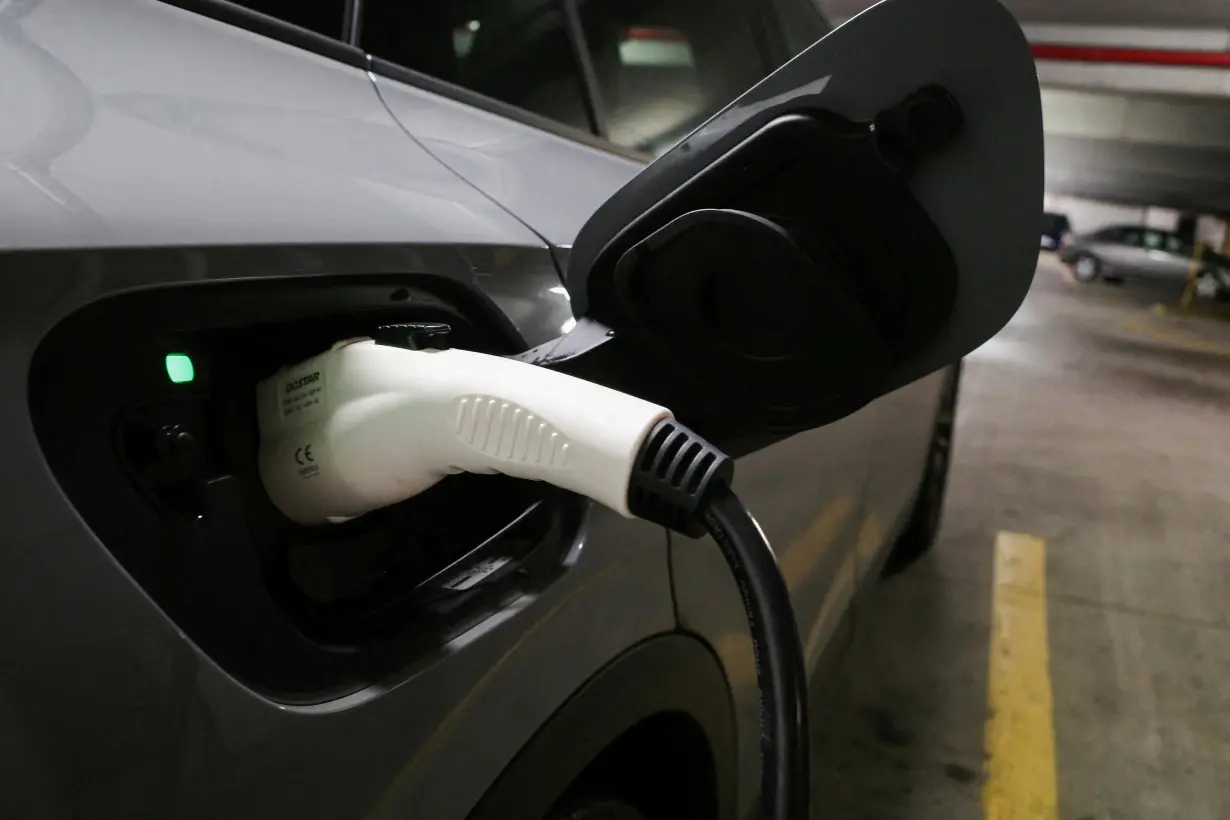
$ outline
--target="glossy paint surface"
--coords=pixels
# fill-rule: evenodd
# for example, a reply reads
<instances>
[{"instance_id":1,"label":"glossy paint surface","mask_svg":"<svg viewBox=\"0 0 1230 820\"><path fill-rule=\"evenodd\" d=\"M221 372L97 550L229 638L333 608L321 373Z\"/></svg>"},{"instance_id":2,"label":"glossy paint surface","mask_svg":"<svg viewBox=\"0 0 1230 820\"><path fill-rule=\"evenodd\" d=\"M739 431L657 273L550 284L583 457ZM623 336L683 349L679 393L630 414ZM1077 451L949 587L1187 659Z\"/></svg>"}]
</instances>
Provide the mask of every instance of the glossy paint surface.
<instances>
[{"instance_id":1,"label":"glossy paint surface","mask_svg":"<svg viewBox=\"0 0 1230 820\"><path fill-rule=\"evenodd\" d=\"M390 270L427 271L477 285L505 310L528 345L556 336L571 316L549 251L535 235L416 146L389 116L363 72L171 7L143 0L98 3L51 0L0 6L0 62L4 75L20 77L0 125L0 380L5 386L1 513L8 523L0 543L0 605L6 670L0 688L0 749L7 806L18 816L47 818L216 817L464 817L511 758L573 690L622 650L674 626L664 532L597 509L570 552L568 568L556 585L515 605L375 687L320 707L298 708L274 704L238 684L193 645L118 565L65 500L40 453L26 406L26 378L33 350L54 322L90 301L127 289L181 281ZM79 250L117 246L171 247L160 266L132 266L122 252ZM251 260L219 266L203 245L251 246Z\"/></svg>"},{"instance_id":2,"label":"glossy paint surface","mask_svg":"<svg viewBox=\"0 0 1230 820\"><path fill-rule=\"evenodd\" d=\"M0 128L0 248L324 242L396 242L540 244L536 237L409 140L388 113L362 70L151 0L47 0L0 5L0 76L21 79L8 85Z\"/></svg>"},{"instance_id":3,"label":"glossy paint surface","mask_svg":"<svg viewBox=\"0 0 1230 820\"><path fill-rule=\"evenodd\" d=\"M527 225L553 245L570 245L591 215L612 194L642 170L645 163L577 142L388 78L376 77L374 81L389 109L422 146L475 187L522 219Z\"/></svg>"},{"instance_id":4,"label":"glossy paint surface","mask_svg":"<svg viewBox=\"0 0 1230 820\"><path fill-rule=\"evenodd\" d=\"M0 761L5 764L6 803L19 817L195 817L463 818L519 750L572 693L608 661L647 637L685 626L708 642L726 669L740 738L739 803L752 808L757 780L757 694L742 605L718 550L706 540L691 542L596 509L574 545L561 579L373 688L311 709L273 704L237 683L194 647L123 571L67 503L41 456L25 405L31 353L54 322L90 301L124 290L179 281L396 270L429 272L477 286L507 313L528 347L564 332L572 316L551 257L564 258L588 218L639 170L631 160L149 0L44 0L0 5L0 76L19 76L0 127L0 382L4 387L0 512L8 523L0 545L0 648L7 659L0 685ZM939 385L933 378L905 388L852 416L739 461L737 488L773 541L790 586L810 662L815 662L866 575L859 572L888 545L913 500ZM173 247L165 267L135 269L105 247ZM250 263L226 267L201 248L212 245L253 246Z\"/></svg>"}]
</instances>

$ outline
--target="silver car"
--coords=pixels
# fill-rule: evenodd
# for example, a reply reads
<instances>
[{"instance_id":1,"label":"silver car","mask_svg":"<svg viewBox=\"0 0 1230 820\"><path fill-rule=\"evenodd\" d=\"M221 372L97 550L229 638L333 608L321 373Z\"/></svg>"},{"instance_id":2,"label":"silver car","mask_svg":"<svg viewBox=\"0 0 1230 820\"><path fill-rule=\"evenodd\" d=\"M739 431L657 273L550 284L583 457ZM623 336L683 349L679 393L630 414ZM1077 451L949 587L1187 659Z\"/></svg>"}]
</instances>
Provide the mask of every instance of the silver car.
<instances>
[{"instance_id":1,"label":"silver car","mask_svg":"<svg viewBox=\"0 0 1230 820\"><path fill-rule=\"evenodd\" d=\"M760 706L751 638L739 590L714 542L676 537L543 484L494 475L456 475L409 501L333 527L296 527L272 508L257 476L253 385L280 366L386 323L447 322L457 347L510 355L564 335L577 324L561 274L586 220L663 150L826 32L809 0L663 0L647 3L136 0L0 1L0 76L7 78L0 129L0 383L3 393L0 517L0 768L6 814L26 818L414 818L424 820L551 818L747 818L755 813L760 777ZM815 671L882 572L902 569L931 545L939 525L958 394L958 366L918 370L862 410L739 459L736 488L771 540L790 591L809 670ZM983 165L953 193L930 174L919 196L940 215L963 269L1001 268L1006 245L995 226L1020 223L1013 264L1032 261L1041 178L1040 104L1026 42L998 4L960 0L941 18L924 2L893 0L908 32L879 38L905 65L891 71L875 48L845 48L810 91L861 116L866 83L906 85L959 53L961 79L996 120L964 142ZM1008 306L996 282L963 280L955 313L989 337L1019 303L1029 280L1023 274ZM1007 43L1022 67L1006 81L992 70ZM935 347L972 349L973 340L950 334ZM1007 191L1008 206L965 208ZM920 286L911 298L925 304L937 289Z\"/></svg>"},{"instance_id":2,"label":"silver car","mask_svg":"<svg viewBox=\"0 0 1230 820\"><path fill-rule=\"evenodd\" d=\"M1149 279L1182 283L1187 281L1195 268L1194 293L1201 298L1225 298L1230 295L1230 278L1224 265L1227 260L1202 248L1200 258L1196 258L1196 246L1173 232L1137 225L1116 225L1103 228L1095 232L1075 237L1060 253L1060 259L1070 265L1077 281L1091 282L1100 278L1111 283L1133 278Z\"/></svg>"}]
</instances>

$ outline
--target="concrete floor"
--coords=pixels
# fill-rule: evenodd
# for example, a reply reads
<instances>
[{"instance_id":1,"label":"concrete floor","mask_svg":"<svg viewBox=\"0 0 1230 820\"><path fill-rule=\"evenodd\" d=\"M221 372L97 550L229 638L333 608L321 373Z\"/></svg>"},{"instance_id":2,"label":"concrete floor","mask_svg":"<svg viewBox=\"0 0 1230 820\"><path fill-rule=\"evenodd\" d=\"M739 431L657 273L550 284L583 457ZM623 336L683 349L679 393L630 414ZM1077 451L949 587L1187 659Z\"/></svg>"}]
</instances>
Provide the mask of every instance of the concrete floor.
<instances>
[{"instance_id":1,"label":"concrete floor","mask_svg":"<svg viewBox=\"0 0 1230 820\"><path fill-rule=\"evenodd\" d=\"M1230 325L1168 316L1149 310L1155 299L1175 297L1137 286L1074 285L1051 258L1042 258L1031 296L1009 327L967 360L945 520L935 551L903 575L885 582L859 623L855 639L831 682L814 699L817 817L857 820L973 820L981 816L993 543L1001 530L1030 534L1046 540L1046 578L1059 819L1065 820L1213 820L1230 817ZM1020 818L1043 818L1021 807Z\"/></svg>"}]
</instances>

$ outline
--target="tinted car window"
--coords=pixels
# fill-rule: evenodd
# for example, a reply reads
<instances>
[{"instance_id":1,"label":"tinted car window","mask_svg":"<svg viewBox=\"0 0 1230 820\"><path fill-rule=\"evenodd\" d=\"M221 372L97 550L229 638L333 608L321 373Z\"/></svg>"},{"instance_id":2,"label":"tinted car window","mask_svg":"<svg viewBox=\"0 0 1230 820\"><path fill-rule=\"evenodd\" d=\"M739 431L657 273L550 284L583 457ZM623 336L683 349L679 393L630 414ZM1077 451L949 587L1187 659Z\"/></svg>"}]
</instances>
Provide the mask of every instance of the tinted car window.
<instances>
[{"instance_id":1,"label":"tinted car window","mask_svg":"<svg viewBox=\"0 0 1230 820\"><path fill-rule=\"evenodd\" d=\"M375 56L578 128L590 130L581 77L559 3L546 0L365 0L362 16L359 46Z\"/></svg>"},{"instance_id":2,"label":"tinted car window","mask_svg":"<svg viewBox=\"0 0 1230 820\"><path fill-rule=\"evenodd\" d=\"M812 0L773 0L772 7L779 21L790 54L794 55L809 47L831 30Z\"/></svg>"},{"instance_id":3,"label":"tinted car window","mask_svg":"<svg viewBox=\"0 0 1230 820\"><path fill-rule=\"evenodd\" d=\"M1155 231L1145 231L1143 234L1143 243L1145 248L1149 250L1159 250L1163 249L1165 241L1165 236L1161 232Z\"/></svg>"},{"instance_id":4,"label":"tinted car window","mask_svg":"<svg viewBox=\"0 0 1230 820\"><path fill-rule=\"evenodd\" d=\"M744 5L734 0L589 0L581 6L582 27L598 80L608 139L621 145L657 156L760 79L766 71Z\"/></svg>"},{"instance_id":5,"label":"tinted car window","mask_svg":"<svg viewBox=\"0 0 1230 820\"><path fill-rule=\"evenodd\" d=\"M1071 230L1069 221L1065 215L1052 213L1047 212L1043 216L1043 233L1058 233L1067 232Z\"/></svg>"},{"instance_id":6,"label":"tinted car window","mask_svg":"<svg viewBox=\"0 0 1230 820\"><path fill-rule=\"evenodd\" d=\"M345 11L345 0L253 0L232 0L235 4L317 33L334 38L341 38Z\"/></svg>"},{"instance_id":7,"label":"tinted car window","mask_svg":"<svg viewBox=\"0 0 1230 820\"><path fill-rule=\"evenodd\" d=\"M1142 231L1138 229L1121 229L1121 232L1117 239L1121 244L1138 247L1142 245Z\"/></svg>"}]
</instances>

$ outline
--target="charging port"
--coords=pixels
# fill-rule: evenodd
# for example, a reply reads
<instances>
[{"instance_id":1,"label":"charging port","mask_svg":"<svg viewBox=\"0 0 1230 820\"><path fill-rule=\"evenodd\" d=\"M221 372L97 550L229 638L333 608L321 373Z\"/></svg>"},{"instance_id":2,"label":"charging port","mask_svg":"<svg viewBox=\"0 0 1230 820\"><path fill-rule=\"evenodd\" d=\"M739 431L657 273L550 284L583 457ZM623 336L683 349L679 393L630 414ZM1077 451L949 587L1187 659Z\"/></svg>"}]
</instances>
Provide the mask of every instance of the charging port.
<instances>
[{"instance_id":1,"label":"charging port","mask_svg":"<svg viewBox=\"0 0 1230 820\"><path fill-rule=\"evenodd\" d=\"M545 485L498 476L455 475L414 499L335 526L303 527L288 520L269 502L258 475L255 385L281 366L325 349L338 339L369 335L382 325L412 322L447 323L454 346L500 354L525 347L483 297L430 277L388 276L223 282L132 292L93 303L65 319L48 334L33 358L29 407L45 457L68 497L107 549L195 643L239 679L270 697L289 702L316 702L356 690L409 665L524 594L540 589L558 577L581 524L586 502Z\"/></svg>"}]
</instances>

